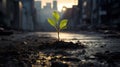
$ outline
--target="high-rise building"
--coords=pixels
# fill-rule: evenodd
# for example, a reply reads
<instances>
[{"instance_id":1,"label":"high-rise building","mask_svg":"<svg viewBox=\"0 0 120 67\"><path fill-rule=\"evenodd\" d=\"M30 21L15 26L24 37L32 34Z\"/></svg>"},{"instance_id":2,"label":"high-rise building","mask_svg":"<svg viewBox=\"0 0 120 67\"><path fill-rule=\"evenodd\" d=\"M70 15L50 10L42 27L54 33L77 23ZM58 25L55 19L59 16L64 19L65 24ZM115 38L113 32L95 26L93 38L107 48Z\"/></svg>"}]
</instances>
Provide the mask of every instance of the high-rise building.
<instances>
[{"instance_id":1,"label":"high-rise building","mask_svg":"<svg viewBox=\"0 0 120 67\"><path fill-rule=\"evenodd\" d=\"M93 7L92 9L93 5L92 7L93 3L93 0L78 0L79 14L78 12L79 16L79 20L78 24L79 22L79 27L83 27L86 28L91 25L92 23L93 25L93 21L90 19L94 16L93 15L92 11L93 13ZM86 25L87 27L85 27Z\"/></svg>"},{"instance_id":2,"label":"high-rise building","mask_svg":"<svg viewBox=\"0 0 120 67\"><path fill-rule=\"evenodd\" d=\"M35 1L35 8L39 10L42 8L42 4L41 1Z\"/></svg>"},{"instance_id":3,"label":"high-rise building","mask_svg":"<svg viewBox=\"0 0 120 67\"><path fill-rule=\"evenodd\" d=\"M6 27L17 29L20 29L19 23L20 25L19 19L20 21L19 16L19 4L17 3L20 3L16 0L17 1L11 0L0 0L0 13L4 16L2 18L4 19L0 20L4 22L2 22L5 26ZM0 23L1 25L1 21ZM0 19L1 19L1 18L0 17Z\"/></svg>"},{"instance_id":4,"label":"high-rise building","mask_svg":"<svg viewBox=\"0 0 120 67\"><path fill-rule=\"evenodd\" d=\"M44 9L51 9L51 3L46 3L46 6L44 6Z\"/></svg>"},{"instance_id":5,"label":"high-rise building","mask_svg":"<svg viewBox=\"0 0 120 67\"><path fill-rule=\"evenodd\" d=\"M24 30L28 30L26 31L30 30L28 31L33 31L35 27L34 28L35 20L35 12L36 14L34 4L34 0L21 0L18 2L21 2L21 7L22 5L21 10L21 15L20 13L21 17L20 15L21 19L21 29Z\"/></svg>"},{"instance_id":6,"label":"high-rise building","mask_svg":"<svg viewBox=\"0 0 120 67\"><path fill-rule=\"evenodd\" d=\"M119 23L120 19L120 1L118 0L108 0L106 1L102 4L102 3L101 1L102 6L100 7L105 10L107 13L105 16L101 16L102 20L101 18L102 22L103 22L105 23L102 23L110 28L117 30L118 28L120 31L120 21Z\"/></svg>"},{"instance_id":7,"label":"high-rise building","mask_svg":"<svg viewBox=\"0 0 120 67\"><path fill-rule=\"evenodd\" d=\"M78 6L80 10L79 9L79 13L80 17L79 15L80 25L82 25L87 24L85 28L89 27L87 28L92 29L97 29L95 28L100 29L102 28L107 29L111 29L109 28L116 29L117 27L117 30L120 25L120 21L119 23L120 19L120 1L118 0L78 0Z\"/></svg>"},{"instance_id":8,"label":"high-rise building","mask_svg":"<svg viewBox=\"0 0 120 67\"><path fill-rule=\"evenodd\" d=\"M56 10L57 10L57 0L53 0L53 9Z\"/></svg>"}]
</instances>

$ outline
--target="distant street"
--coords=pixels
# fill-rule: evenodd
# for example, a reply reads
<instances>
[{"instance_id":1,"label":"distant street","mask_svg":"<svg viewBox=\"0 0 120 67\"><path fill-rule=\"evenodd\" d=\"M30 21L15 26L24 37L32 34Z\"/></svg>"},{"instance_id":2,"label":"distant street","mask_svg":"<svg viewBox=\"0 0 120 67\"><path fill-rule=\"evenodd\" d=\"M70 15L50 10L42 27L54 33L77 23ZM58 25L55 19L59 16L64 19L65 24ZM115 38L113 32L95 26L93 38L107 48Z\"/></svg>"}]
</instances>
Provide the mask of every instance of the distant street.
<instances>
[{"instance_id":1,"label":"distant street","mask_svg":"<svg viewBox=\"0 0 120 67\"><path fill-rule=\"evenodd\" d=\"M120 38L117 38L115 34L104 34L92 32L79 32L73 33L65 32L67 33L63 32L59 34L61 35L60 36L61 40L69 42L74 42L74 43L78 41L84 44L89 46L91 51L92 49L93 51L91 52L96 51L94 52L99 51L103 51L107 50L116 51L120 51L119 48L120 50L120 44L119 46L120 42ZM11 40L23 40L24 38L28 38L28 40L30 36L31 37L34 39L37 37L50 41L51 39L48 38L55 38L56 40L57 36L57 33L55 32L33 32L31 33L22 34L12 35L15 37ZM103 47L104 48L99 48L99 47Z\"/></svg>"}]
</instances>

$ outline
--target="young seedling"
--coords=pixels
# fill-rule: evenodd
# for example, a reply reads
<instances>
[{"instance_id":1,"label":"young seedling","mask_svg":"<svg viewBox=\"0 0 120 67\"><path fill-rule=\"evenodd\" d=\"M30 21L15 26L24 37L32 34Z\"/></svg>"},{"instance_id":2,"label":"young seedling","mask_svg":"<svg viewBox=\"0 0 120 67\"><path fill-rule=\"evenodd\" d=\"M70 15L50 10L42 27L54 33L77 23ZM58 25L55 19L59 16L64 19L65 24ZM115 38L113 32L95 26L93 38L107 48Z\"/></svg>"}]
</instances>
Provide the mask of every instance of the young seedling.
<instances>
[{"instance_id":1,"label":"young seedling","mask_svg":"<svg viewBox=\"0 0 120 67\"><path fill-rule=\"evenodd\" d=\"M56 11L55 10L52 14L52 18L48 18L48 20L49 24L55 28L57 33L58 33L58 42L60 40L60 36L59 35L60 31L67 28L67 25L68 21L69 20L65 19L60 20L60 14Z\"/></svg>"}]
</instances>

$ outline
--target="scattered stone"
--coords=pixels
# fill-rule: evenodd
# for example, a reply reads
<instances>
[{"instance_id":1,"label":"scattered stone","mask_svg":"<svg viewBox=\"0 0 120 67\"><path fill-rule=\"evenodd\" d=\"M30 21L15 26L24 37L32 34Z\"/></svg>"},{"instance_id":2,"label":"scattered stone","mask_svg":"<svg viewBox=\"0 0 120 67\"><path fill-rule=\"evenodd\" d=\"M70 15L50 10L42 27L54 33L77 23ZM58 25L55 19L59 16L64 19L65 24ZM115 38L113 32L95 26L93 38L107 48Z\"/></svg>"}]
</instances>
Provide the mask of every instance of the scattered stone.
<instances>
[{"instance_id":1,"label":"scattered stone","mask_svg":"<svg viewBox=\"0 0 120 67\"><path fill-rule=\"evenodd\" d=\"M27 61L20 60L14 59L12 59L8 61L5 65L5 67L32 67L31 63Z\"/></svg>"},{"instance_id":2,"label":"scattered stone","mask_svg":"<svg viewBox=\"0 0 120 67\"><path fill-rule=\"evenodd\" d=\"M55 41L57 42L49 43L45 43L44 45L40 45L39 48L40 49L81 49L87 47L85 45L78 43L80 44L76 43L74 44L73 42L69 42L59 41Z\"/></svg>"},{"instance_id":3,"label":"scattered stone","mask_svg":"<svg viewBox=\"0 0 120 67\"><path fill-rule=\"evenodd\" d=\"M39 62L41 66L46 66L48 65L47 62L48 62L51 64L47 67L71 67L69 66L73 64L77 65L82 61L80 60L87 60L85 61L92 60L97 62L103 60L103 62L99 62L104 65L102 66L97 66L100 65L94 62L82 62L81 66L77 66L79 67L93 67L91 66L98 67L109 67L107 66L103 66L106 64L111 64L111 67L114 67L116 63L116 62L120 62L120 52L114 52L106 51L103 53L99 53L101 52L94 54L96 55L91 55L85 58L85 54L87 54L86 45L85 45L78 41L77 43L70 42L58 41L51 41L54 40L46 37L36 39L38 38L34 37L23 37L23 41L22 39L16 41L16 40L11 43L9 43L9 45L4 48L2 48L2 52L0 47L0 67L5 67L6 64L6 67L31 67L31 64L35 64L36 63L36 59L39 59ZM5 37L0 39L2 41L6 41L11 40ZM46 55L38 55L37 54L39 51ZM86 44L93 43L94 45L94 42L85 42ZM102 48L106 47L107 46L103 45L97 48L103 47ZM37 46L40 45L39 48L35 46L32 45L36 44L35 45L37 44ZM72 51L76 51L74 52L72 54ZM80 52L78 51L76 50L80 50ZM72 66L75 67L77 67L76 66ZM40 43L35 43L38 42ZM95 44L98 45L100 44ZM118 67L120 66L115 66ZM72 64L70 64L71 62ZM45 39L47 40L44 40ZM82 65L83 63L83 66Z\"/></svg>"},{"instance_id":4,"label":"scattered stone","mask_svg":"<svg viewBox=\"0 0 120 67\"><path fill-rule=\"evenodd\" d=\"M0 36L4 36L2 35L9 36L13 34L13 32L11 31L0 31Z\"/></svg>"},{"instance_id":5,"label":"scattered stone","mask_svg":"<svg viewBox=\"0 0 120 67\"><path fill-rule=\"evenodd\" d=\"M92 55L88 57L88 59L95 60L96 58L96 57Z\"/></svg>"},{"instance_id":6,"label":"scattered stone","mask_svg":"<svg viewBox=\"0 0 120 67\"><path fill-rule=\"evenodd\" d=\"M59 60L66 61L77 62L82 61L80 59L73 57L64 57Z\"/></svg>"},{"instance_id":7,"label":"scattered stone","mask_svg":"<svg viewBox=\"0 0 120 67\"><path fill-rule=\"evenodd\" d=\"M51 67L69 67L69 65L61 62L52 62L51 65Z\"/></svg>"},{"instance_id":8,"label":"scattered stone","mask_svg":"<svg viewBox=\"0 0 120 67\"><path fill-rule=\"evenodd\" d=\"M81 61L77 67L108 67L108 65L104 63L96 62L98 61L94 61L88 60L90 61Z\"/></svg>"},{"instance_id":9,"label":"scattered stone","mask_svg":"<svg viewBox=\"0 0 120 67\"><path fill-rule=\"evenodd\" d=\"M115 34L113 35L109 35L103 37L105 38L120 38L120 35Z\"/></svg>"},{"instance_id":10,"label":"scattered stone","mask_svg":"<svg viewBox=\"0 0 120 67\"><path fill-rule=\"evenodd\" d=\"M58 50L60 51L55 51L54 54L57 55L69 56L72 55L62 50Z\"/></svg>"},{"instance_id":11,"label":"scattered stone","mask_svg":"<svg viewBox=\"0 0 120 67\"><path fill-rule=\"evenodd\" d=\"M98 57L96 58L100 61L103 60L107 62L109 64L111 64L112 62L112 64L116 62L120 62L120 52L106 52L104 53L97 53L93 56Z\"/></svg>"},{"instance_id":12,"label":"scattered stone","mask_svg":"<svg viewBox=\"0 0 120 67\"><path fill-rule=\"evenodd\" d=\"M13 61L9 60L11 61L8 61L5 65L5 67L17 67L17 64Z\"/></svg>"},{"instance_id":13,"label":"scattered stone","mask_svg":"<svg viewBox=\"0 0 120 67\"><path fill-rule=\"evenodd\" d=\"M28 44L25 40L23 43L23 44L27 45Z\"/></svg>"}]
</instances>

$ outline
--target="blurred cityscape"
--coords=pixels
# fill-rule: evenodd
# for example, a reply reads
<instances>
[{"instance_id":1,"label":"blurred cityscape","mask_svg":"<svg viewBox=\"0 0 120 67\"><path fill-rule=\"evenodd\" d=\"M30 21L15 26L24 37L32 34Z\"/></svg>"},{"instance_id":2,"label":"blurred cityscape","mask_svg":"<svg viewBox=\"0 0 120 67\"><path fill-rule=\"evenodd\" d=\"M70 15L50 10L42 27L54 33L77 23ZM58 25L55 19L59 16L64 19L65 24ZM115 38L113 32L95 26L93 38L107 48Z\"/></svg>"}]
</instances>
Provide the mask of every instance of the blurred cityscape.
<instances>
[{"instance_id":1,"label":"blurred cityscape","mask_svg":"<svg viewBox=\"0 0 120 67\"><path fill-rule=\"evenodd\" d=\"M73 31L84 30L115 30L119 31L120 29L120 1L118 0L78 0L78 4L73 6L72 8L68 8L65 6L62 8L64 9L58 12L61 14L62 18L65 18L69 20L68 26L67 30ZM51 17L51 13L56 10L58 11L58 4L57 0L53 0L53 2L51 3L47 2L45 6L43 8L41 5L41 0L37 1L31 0L0 0L0 26L1 28L10 29L20 30L27 31L54 31L54 29L48 24L47 19L49 17Z\"/></svg>"},{"instance_id":2,"label":"blurred cityscape","mask_svg":"<svg viewBox=\"0 0 120 67\"><path fill-rule=\"evenodd\" d=\"M0 0L0 67L120 67L120 0ZM64 31L58 30L57 29L57 33L54 28L48 23L47 18L51 17L53 11L57 11L60 13L61 17L60 19L68 19L68 22L67 29L63 30Z\"/></svg>"}]
</instances>

